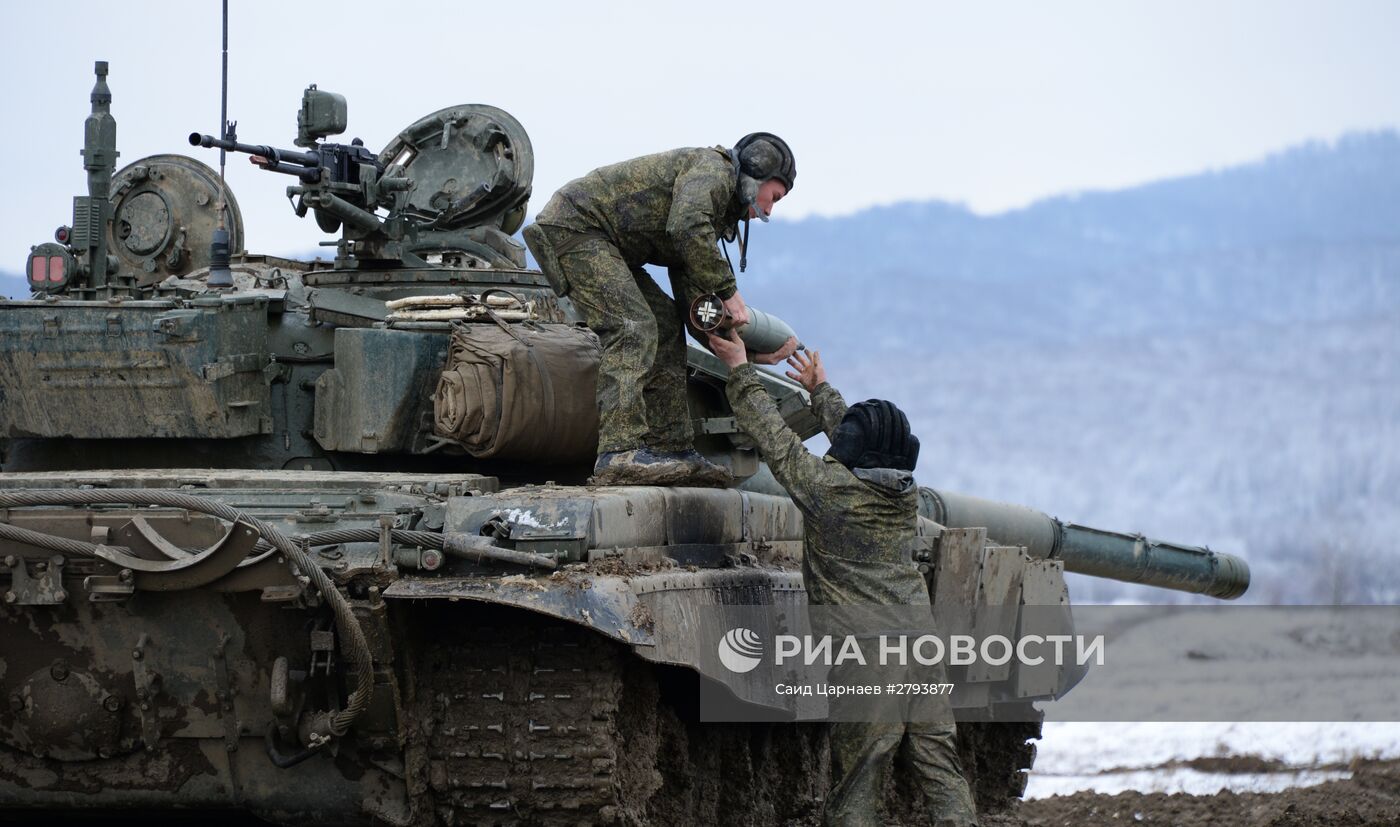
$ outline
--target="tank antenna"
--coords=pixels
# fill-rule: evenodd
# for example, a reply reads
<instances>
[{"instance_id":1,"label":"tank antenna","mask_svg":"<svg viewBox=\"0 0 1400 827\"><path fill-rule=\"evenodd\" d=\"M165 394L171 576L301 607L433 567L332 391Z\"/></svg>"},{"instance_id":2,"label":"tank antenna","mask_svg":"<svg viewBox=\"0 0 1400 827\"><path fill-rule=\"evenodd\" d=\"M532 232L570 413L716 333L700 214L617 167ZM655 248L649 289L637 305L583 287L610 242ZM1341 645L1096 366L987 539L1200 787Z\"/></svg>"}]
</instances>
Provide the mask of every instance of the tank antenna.
<instances>
[{"instance_id":1,"label":"tank antenna","mask_svg":"<svg viewBox=\"0 0 1400 827\"><path fill-rule=\"evenodd\" d=\"M229 288L234 286L230 266L230 238L226 223L225 151L220 148L218 225L213 234L211 245L211 261L207 285L211 288ZM222 46L221 101L221 136L226 140L235 140L235 126L227 119L228 75L228 0L222 0Z\"/></svg>"}]
</instances>

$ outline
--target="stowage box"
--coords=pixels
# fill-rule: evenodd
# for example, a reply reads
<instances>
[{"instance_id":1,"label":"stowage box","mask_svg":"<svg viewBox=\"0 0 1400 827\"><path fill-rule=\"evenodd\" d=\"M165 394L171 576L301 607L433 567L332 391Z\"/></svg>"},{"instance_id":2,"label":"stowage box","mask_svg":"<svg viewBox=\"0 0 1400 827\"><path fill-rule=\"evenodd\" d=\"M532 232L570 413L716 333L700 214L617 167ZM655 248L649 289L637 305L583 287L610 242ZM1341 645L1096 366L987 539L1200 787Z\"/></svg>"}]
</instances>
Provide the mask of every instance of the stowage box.
<instances>
[{"instance_id":1,"label":"stowage box","mask_svg":"<svg viewBox=\"0 0 1400 827\"><path fill-rule=\"evenodd\" d=\"M0 436L89 439L152 437L185 438L233 438L271 432L270 392L264 372L268 365L266 299L260 296L200 298L184 302L169 300L120 301L21 301L4 303L0 319Z\"/></svg>"}]
</instances>

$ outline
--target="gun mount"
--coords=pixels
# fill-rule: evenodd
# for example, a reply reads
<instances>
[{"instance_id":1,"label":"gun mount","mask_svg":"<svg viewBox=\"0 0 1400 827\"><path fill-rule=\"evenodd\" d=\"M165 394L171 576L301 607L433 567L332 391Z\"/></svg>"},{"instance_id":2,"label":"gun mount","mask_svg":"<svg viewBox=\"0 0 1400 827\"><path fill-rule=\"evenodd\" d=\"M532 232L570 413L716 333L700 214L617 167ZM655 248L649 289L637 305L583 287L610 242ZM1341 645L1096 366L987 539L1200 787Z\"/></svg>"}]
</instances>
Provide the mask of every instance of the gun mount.
<instances>
[{"instance_id":1,"label":"gun mount","mask_svg":"<svg viewBox=\"0 0 1400 827\"><path fill-rule=\"evenodd\" d=\"M377 156L356 139L350 144L319 143L305 152L241 143L231 136L223 139L191 132L189 140L190 145L248 154L254 164L265 170L297 177L302 182L287 189L298 217L304 217L309 210L314 211L318 226L326 232L337 232L344 225L358 232L358 238L368 238L378 234L388 237L396 233L390 220L378 218L373 212L380 207L389 208L391 217L407 203L403 195L414 183L399 170L387 175ZM316 92L313 86L307 93Z\"/></svg>"},{"instance_id":2,"label":"gun mount","mask_svg":"<svg viewBox=\"0 0 1400 827\"><path fill-rule=\"evenodd\" d=\"M304 151L241 143L230 133L221 138L191 132L190 145L248 154L260 168L300 179L286 191L299 218L311 212L322 232L342 232L336 263L338 267L427 267L429 255L458 252L474 255L489 265L519 267L524 265L523 248L509 237L522 225L533 171L533 154L527 134L515 118L493 106L471 105L443 109L418 121L400 134L379 155L367 150L358 138L347 145L321 140L344 129L346 120L346 99L312 85L304 91L296 142Z\"/></svg>"}]
</instances>

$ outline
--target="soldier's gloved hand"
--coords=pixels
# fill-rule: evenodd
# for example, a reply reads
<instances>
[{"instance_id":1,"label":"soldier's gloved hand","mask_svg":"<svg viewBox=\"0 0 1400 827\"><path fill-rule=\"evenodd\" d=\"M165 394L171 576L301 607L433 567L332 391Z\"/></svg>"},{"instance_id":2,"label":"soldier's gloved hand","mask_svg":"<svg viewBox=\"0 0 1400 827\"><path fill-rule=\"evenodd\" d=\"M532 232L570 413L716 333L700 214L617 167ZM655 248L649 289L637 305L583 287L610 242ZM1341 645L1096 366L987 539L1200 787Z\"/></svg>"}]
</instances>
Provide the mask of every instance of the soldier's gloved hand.
<instances>
[{"instance_id":1,"label":"soldier's gloved hand","mask_svg":"<svg viewBox=\"0 0 1400 827\"><path fill-rule=\"evenodd\" d=\"M749 323L751 319L745 301L737 290L729 299L723 300L723 304L726 310L732 318L734 327L741 327Z\"/></svg>"},{"instance_id":2,"label":"soldier's gloved hand","mask_svg":"<svg viewBox=\"0 0 1400 827\"><path fill-rule=\"evenodd\" d=\"M793 353L787 359L788 364L796 369L796 371L786 371L787 376L801 383L806 390L810 393L814 392L819 385L827 381L824 367L821 362L819 350Z\"/></svg>"},{"instance_id":3,"label":"soldier's gloved hand","mask_svg":"<svg viewBox=\"0 0 1400 827\"><path fill-rule=\"evenodd\" d=\"M747 349L733 329L725 331L725 337L718 336L712 333L708 335L709 344L712 351L725 365L732 369L747 362Z\"/></svg>"},{"instance_id":4,"label":"soldier's gloved hand","mask_svg":"<svg viewBox=\"0 0 1400 827\"><path fill-rule=\"evenodd\" d=\"M775 365L792 356L796 351L799 344L795 336L787 339L781 348L774 352L752 355L752 361L757 364L768 365Z\"/></svg>"}]
</instances>

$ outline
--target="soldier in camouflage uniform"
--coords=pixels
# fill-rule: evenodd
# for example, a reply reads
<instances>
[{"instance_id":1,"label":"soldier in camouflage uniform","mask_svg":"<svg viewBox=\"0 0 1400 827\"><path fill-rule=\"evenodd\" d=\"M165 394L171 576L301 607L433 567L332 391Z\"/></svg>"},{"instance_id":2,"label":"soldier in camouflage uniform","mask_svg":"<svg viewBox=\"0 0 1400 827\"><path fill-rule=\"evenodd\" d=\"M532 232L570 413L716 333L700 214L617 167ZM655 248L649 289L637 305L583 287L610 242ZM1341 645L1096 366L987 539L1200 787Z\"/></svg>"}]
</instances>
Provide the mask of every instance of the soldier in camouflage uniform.
<instances>
[{"instance_id":1,"label":"soldier in camouflage uniform","mask_svg":"<svg viewBox=\"0 0 1400 827\"><path fill-rule=\"evenodd\" d=\"M601 354L597 387L601 431L593 481L602 484L726 484L731 475L695 452L685 387L685 321L690 302L699 294L716 293L739 322L747 322L747 310L737 289L733 272L717 241L737 236L737 221L745 221L741 271L749 218L764 219L793 185L796 164L785 142L769 133L752 133L733 148L684 148L647 156L601 168L565 185L552 197L523 237L557 292L568 296L600 338ZM667 296L644 269L643 264L667 266L674 299ZM779 352L754 357L765 364L776 364L796 349L791 340Z\"/></svg>"},{"instance_id":2,"label":"soldier in camouflage uniform","mask_svg":"<svg viewBox=\"0 0 1400 827\"><path fill-rule=\"evenodd\" d=\"M711 336L711 349L731 368L726 391L740 428L756 442L768 466L804 515L804 579L810 604L882 606L930 606L927 584L909 556L916 532L918 491L911 474L919 448L903 414L889 402L872 400L848 409L839 393L826 381L819 354L793 356L789 361L798 371L787 373L810 390L812 408L833 446L824 458L811 454L781 417L737 340ZM831 740L833 784L823 817L828 825L875 825L885 777L901 744L928 804L930 824L966 827L977 824L975 810L956 750L956 730L946 706L936 716L832 723ZM941 670L920 680L942 683Z\"/></svg>"}]
</instances>

